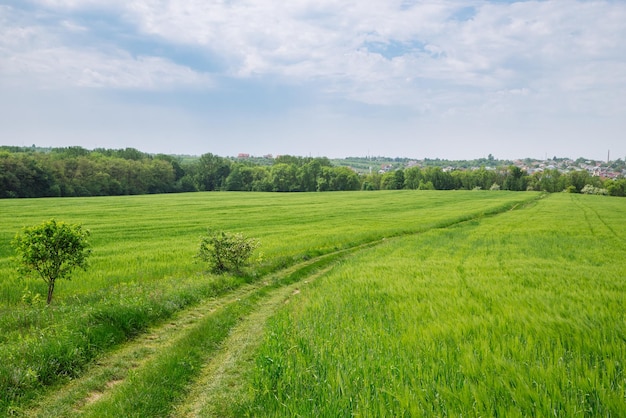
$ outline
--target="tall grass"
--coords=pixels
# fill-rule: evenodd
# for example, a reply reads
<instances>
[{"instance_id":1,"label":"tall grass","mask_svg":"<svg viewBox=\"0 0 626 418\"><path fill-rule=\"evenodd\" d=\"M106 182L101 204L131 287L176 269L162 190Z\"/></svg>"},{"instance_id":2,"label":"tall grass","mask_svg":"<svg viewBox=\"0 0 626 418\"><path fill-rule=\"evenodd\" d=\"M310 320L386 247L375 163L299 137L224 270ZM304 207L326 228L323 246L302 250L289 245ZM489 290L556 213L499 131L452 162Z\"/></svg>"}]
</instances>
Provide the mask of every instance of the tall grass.
<instances>
[{"instance_id":1,"label":"tall grass","mask_svg":"<svg viewBox=\"0 0 626 418\"><path fill-rule=\"evenodd\" d=\"M257 395L251 403L232 407L232 416L622 416L626 410L626 310L626 225L622 203L615 199L558 194L525 209L441 230L389 240L383 245L362 252L304 290L298 304L289 304L270 323L265 340L257 356L257 369L248 389Z\"/></svg>"},{"instance_id":2,"label":"tall grass","mask_svg":"<svg viewBox=\"0 0 626 418\"><path fill-rule=\"evenodd\" d=\"M0 200L0 337L0 410L17 408L52 384L81 374L85 367L100 354L180 310L205 298L218 296L248 281L300 260L388 237L424 230L515 205L536 198L536 194L473 192L401 192L302 194L201 193L177 195L92 198ZM86 272L77 272L71 280L57 284L54 306L45 307L37 295L44 290L37 280L22 280L17 277L10 261L10 239L24 226L37 224L52 217L74 223L81 223L92 232L93 254L91 268ZM245 233L261 240L264 261L250 277L213 277L204 272L206 267L192 262L199 242L208 227Z\"/></svg>"},{"instance_id":3,"label":"tall grass","mask_svg":"<svg viewBox=\"0 0 626 418\"><path fill-rule=\"evenodd\" d=\"M146 330L149 326L169 318L176 312L207 298L217 297L241 285L245 278L228 277L207 281L195 279L177 280L163 280L158 284L118 286L116 292L111 291L104 297L94 302L61 305L51 309L44 307L40 309L15 309L7 313L3 320L5 325L4 342L0 348L0 357L3 361L0 371L0 386L2 390L0 406L11 409L16 405L23 405L50 385L79 376L90 362L103 352ZM11 330L8 325L14 325Z\"/></svg>"},{"instance_id":4,"label":"tall grass","mask_svg":"<svg viewBox=\"0 0 626 418\"><path fill-rule=\"evenodd\" d=\"M203 320L179 340L161 350L158 356L152 363L133 374L107 397L85 408L81 415L91 417L166 416L171 412L176 400L185 394L190 380L200 372L203 364L214 352L240 317L249 313L256 305L259 295L254 294L229 305Z\"/></svg>"},{"instance_id":5,"label":"tall grass","mask_svg":"<svg viewBox=\"0 0 626 418\"><path fill-rule=\"evenodd\" d=\"M0 278L0 304L20 303L26 285L20 286L9 257L14 254L9 242L23 226L34 225L53 217L73 223L81 223L92 232L93 253L91 267L87 272L77 272L71 282L59 283L55 300L114 286L120 283L153 281L172 276L189 277L203 270L198 265L190 262L207 228L241 232L261 239L266 272L308 254L319 254L384 237L422 230L464 215L476 214L525 201L534 196L529 194L474 192L431 192L397 191L372 193L280 194L254 193L197 193L170 195L0 200ZM28 283L29 289L38 289L38 282Z\"/></svg>"}]
</instances>

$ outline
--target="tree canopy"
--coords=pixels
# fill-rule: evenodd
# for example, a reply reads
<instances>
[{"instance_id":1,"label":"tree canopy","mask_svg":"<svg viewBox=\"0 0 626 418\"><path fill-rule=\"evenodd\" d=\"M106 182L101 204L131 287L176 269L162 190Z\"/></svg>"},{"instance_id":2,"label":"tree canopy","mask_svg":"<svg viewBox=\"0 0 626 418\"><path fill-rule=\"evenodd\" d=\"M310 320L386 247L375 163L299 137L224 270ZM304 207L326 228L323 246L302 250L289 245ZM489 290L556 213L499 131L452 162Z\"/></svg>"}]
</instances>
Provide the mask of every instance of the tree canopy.
<instances>
[{"instance_id":1,"label":"tree canopy","mask_svg":"<svg viewBox=\"0 0 626 418\"><path fill-rule=\"evenodd\" d=\"M307 192L330 191L393 189L434 189L441 190L464 189L490 189L496 184L500 189L518 191L531 190L553 192L568 190L581 193L586 185L606 190L609 195L623 196L626 180L622 178L604 179L585 170L559 170L549 167L531 174L509 161L498 161L493 156L473 161L422 160L418 166L407 159L378 157L377 163L383 162L383 170L373 170L374 161L364 158L350 158L338 161L322 157L301 157L285 155L275 158L227 158L208 153L198 157L147 154L131 148L117 150L101 149L91 151L80 147L42 149L1 146L0 151L0 198L27 197L124 195L205 191ZM624 167L623 161L619 160L610 165L616 169Z\"/></svg>"}]
</instances>

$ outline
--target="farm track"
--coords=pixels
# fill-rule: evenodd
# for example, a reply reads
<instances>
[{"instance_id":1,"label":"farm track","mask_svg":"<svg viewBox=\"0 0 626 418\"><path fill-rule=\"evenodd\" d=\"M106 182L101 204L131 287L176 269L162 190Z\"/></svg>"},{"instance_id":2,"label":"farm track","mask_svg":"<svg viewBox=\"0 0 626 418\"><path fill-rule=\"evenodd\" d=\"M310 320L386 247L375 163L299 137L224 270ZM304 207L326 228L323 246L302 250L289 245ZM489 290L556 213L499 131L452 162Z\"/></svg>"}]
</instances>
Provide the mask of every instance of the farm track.
<instances>
[{"instance_id":1,"label":"farm track","mask_svg":"<svg viewBox=\"0 0 626 418\"><path fill-rule=\"evenodd\" d=\"M84 375L66 384L54 387L20 415L29 417L96 416L90 413L90 408L100 402L105 402L126 386L133 376L151 368L163 360L164 353L204 324L238 304L247 303L248 305L233 323L228 325L224 335L213 348L206 353L202 367L190 375L185 396L178 400L159 416L170 416L183 417L220 415L216 408L229 403L227 392L241 392L233 389L243 380L238 378L242 365L249 364L255 347L261 342L265 321L285 303L297 298L299 288L316 279L331 269L349 255L385 243L385 238L325 254L288 267L254 283L246 285L217 299L212 299L178 313L164 324L154 327L131 341L99 358ZM544 196L502 208L498 211L480 214L438 225L433 225L430 229L446 228L513 210L522 210ZM414 233L427 232L422 230Z\"/></svg>"},{"instance_id":2,"label":"farm track","mask_svg":"<svg viewBox=\"0 0 626 418\"><path fill-rule=\"evenodd\" d=\"M98 359L85 375L66 384L55 388L44 396L35 406L23 413L24 416L42 417L57 416L82 416L85 409L99 401L104 400L131 376L143 369L151 367L159 358L161 352L174 345L204 322L233 305L256 296L271 301L264 304L267 313L267 306L280 305L292 295L297 287L307 283L330 269L336 263L349 254L380 243L373 242L329 253L292 266L274 274L264 280L243 286L218 299L212 299L177 314L165 323L153 328L119 348ZM210 363L212 355L207 358ZM260 302L252 302L256 306ZM307 275L301 276L305 271Z\"/></svg>"},{"instance_id":3,"label":"farm track","mask_svg":"<svg viewBox=\"0 0 626 418\"><path fill-rule=\"evenodd\" d=\"M593 227L592 222L588 214L593 213L592 217L598 220L603 226L612 235L621 241L626 241L626 239L618 234L594 208L582 202L581 199L576 198L576 199L573 198L576 204L581 210L584 214L585 219L591 231L595 234L595 231Z\"/></svg>"}]
</instances>

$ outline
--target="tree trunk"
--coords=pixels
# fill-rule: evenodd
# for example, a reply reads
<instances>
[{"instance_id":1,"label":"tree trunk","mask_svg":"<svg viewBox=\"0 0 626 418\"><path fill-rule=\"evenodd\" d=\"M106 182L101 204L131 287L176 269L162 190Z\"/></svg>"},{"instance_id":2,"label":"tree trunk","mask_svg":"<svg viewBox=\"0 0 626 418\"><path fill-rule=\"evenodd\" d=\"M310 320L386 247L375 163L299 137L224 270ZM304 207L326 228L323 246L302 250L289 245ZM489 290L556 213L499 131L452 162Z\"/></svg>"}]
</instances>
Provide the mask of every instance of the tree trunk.
<instances>
[{"instance_id":1,"label":"tree trunk","mask_svg":"<svg viewBox=\"0 0 626 418\"><path fill-rule=\"evenodd\" d=\"M54 291L55 280L54 279L50 279L48 283L48 287L47 304L50 305L52 300L53 291Z\"/></svg>"}]
</instances>

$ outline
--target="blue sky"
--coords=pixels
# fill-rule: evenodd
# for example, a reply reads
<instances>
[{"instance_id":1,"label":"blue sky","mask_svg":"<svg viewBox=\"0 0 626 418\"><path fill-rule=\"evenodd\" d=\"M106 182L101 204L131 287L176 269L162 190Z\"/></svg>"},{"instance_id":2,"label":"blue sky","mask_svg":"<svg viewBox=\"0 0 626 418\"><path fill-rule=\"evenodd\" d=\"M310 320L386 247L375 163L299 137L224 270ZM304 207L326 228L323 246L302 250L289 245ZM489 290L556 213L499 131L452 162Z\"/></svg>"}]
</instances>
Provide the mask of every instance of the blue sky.
<instances>
[{"instance_id":1,"label":"blue sky","mask_svg":"<svg viewBox=\"0 0 626 418\"><path fill-rule=\"evenodd\" d=\"M543 1L436 0L357 1L301 0L282 2L274 0L0 0L0 145L71 146L117 148L132 147L151 153L236 155L240 153L339 157L376 155L393 157L471 159L492 154L498 158L584 157L595 159L626 158L626 16L626 1L547 0Z\"/></svg>"}]
</instances>

